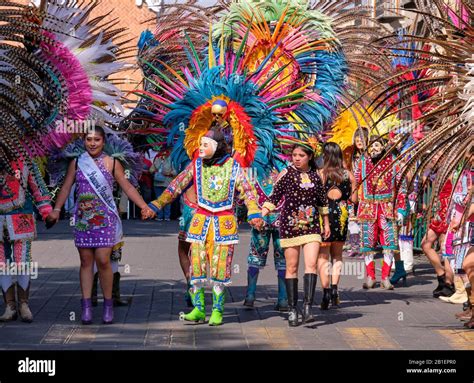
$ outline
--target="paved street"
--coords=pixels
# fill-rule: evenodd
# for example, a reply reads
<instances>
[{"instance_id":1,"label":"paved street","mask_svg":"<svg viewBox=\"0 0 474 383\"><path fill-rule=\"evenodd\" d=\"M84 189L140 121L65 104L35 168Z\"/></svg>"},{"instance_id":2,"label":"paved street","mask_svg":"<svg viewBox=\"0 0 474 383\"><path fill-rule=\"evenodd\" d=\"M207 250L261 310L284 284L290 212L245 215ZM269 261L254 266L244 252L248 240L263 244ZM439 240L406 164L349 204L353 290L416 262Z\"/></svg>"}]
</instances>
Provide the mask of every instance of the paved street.
<instances>
[{"instance_id":1,"label":"paved street","mask_svg":"<svg viewBox=\"0 0 474 383\"><path fill-rule=\"evenodd\" d=\"M399 350L420 349L427 350L474 349L474 332L465 330L453 315L461 309L461 305L449 305L431 297L431 293L435 286L433 271L423 257L416 257L416 276L410 275L407 286L389 292L379 289L368 291L362 290L362 260L346 259L345 269L353 275L344 275L340 286L342 302L341 308L322 312L317 304L314 310L318 320L310 325L289 329L284 314L273 311L277 293L276 279L272 257L270 264L260 275L256 309L243 308L246 280L246 253L249 242L249 229L244 227L241 232L241 242L235 249L233 283L228 291L224 326L214 328L207 325L195 325L179 321L179 313L185 310L183 295L185 286L177 255L177 223L132 221L124 221L126 244L121 266L122 280L122 295L133 298L130 307L115 308L115 324L107 326L100 324L102 304L94 309L95 324L86 327L80 324L79 258L72 239L72 231L65 221L48 231L39 223L39 238L33 245L34 258L39 264L38 278L32 282L31 305L36 320L31 324L17 322L0 324L0 349L161 349L236 349L243 350L276 349ZM321 288L318 282L316 302L321 301ZM206 298L208 313L210 309L211 296L209 290ZM302 296L302 274L300 284L300 299Z\"/></svg>"}]
</instances>

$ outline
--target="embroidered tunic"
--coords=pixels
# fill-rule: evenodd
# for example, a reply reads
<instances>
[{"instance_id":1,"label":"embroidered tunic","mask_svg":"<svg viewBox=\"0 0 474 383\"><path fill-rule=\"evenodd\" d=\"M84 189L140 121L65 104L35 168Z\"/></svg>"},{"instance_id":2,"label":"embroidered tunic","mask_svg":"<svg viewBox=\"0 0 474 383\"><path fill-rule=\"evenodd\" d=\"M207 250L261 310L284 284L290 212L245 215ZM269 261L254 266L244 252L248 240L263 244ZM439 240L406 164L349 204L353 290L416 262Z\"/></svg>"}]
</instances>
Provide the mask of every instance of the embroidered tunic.
<instances>
[{"instance_id":1,"label":"embroidered tunic","mask_svg":"<svg viewBox=\"0 0 474 383\"><path fill-rule=\"evenodd\" d=\"M184 171L179 174L157 200L151 202L158 210L178 197L192 181L197 194L197 208L194 214L186 236L186 241L204 243L210 227L214 229L213 239L216 244L238 244L237 220L233 210L236 190L243 196L249 212L248 219L259 218L261 214L256 202L256 190L250 183L244 171L236 160L230 157L221 165L203 166L203 160L199 158L189 164Z\"/></svg>"},{"instance_id":2,"label":"embroidered tunic","mask_svg":"<svg viewBox=\"0 0 474 383\"><path fill-rule=\"evenodd\" d=\"M278 178L279 173L275 170L267 177L257 177L255 185L256 190L258 196L257 203L260 209L262 209L265 202L267 201L273 190L273 188ZM281 209L283 206L283 199L275 210L269 213L264 219L267 225L268 225L273 229L278 229L280 226L280 220L279 218Z\"/></svg>"},{"instance_id":3,"label":"embroidered tunic","mask_svg":"<svg viewBox=\"0 0 474 383\"><path fill-rule=\"evenodd\" d=\"M395 189L395 181L399 182L401 174L400 168L396 165L390 156L377 162L375 166L370 158L364 156L359 163L355 173L355 179L360 186L359 191L359 204L357 214L358 221L369 221L373 222L377 220L377 215L382 214L386 219L395 220L393 204ZM404 188L402 187L398 196L397 203L397 207L401 210L405 210L406 205Z\"/></svg>"},{"instance_id":4,"label":"embroidered tunic","mask_svg":"<svg viewBox=\"0 0 474 383\"><path fill-rule=\"evenodd\" d=\"M273 212L284 197L284 202L280 216L280 227L281 247L288 247L298 246L312 242L322 242L319 215L324 215L328 214L328 203L326 194L324 187L320 178L316 171L312 170L305 172L299 171L292 165L282 171L267 202L263 206Z\"/></svg>"},{"instance_id":5,"label":"embroidered tunic","mask_svg":"<svg viewBox=\"0 0 474 383\"><path fill-rule=\"evenodd\" d=\"M32 174L28 167L21 163L14 162L11 165L16 174L14 175L0 175L0 241L4 241L4 229L7 229L10 240L33 240L36 236L36 230L35 221L33 213L33 198L35 204L44 219L52 210L51 203L51 198L48 190L35 163L32 164Z\"/></svg>"}]
</instances>

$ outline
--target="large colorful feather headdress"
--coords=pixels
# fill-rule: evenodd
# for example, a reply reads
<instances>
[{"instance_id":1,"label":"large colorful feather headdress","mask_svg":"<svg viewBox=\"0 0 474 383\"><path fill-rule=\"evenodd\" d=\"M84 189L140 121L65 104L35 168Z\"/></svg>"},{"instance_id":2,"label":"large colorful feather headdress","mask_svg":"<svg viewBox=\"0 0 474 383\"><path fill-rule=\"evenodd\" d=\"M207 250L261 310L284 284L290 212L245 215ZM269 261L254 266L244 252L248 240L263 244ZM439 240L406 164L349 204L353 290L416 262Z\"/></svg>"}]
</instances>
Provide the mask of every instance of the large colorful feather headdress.
<instances>
[{"instance_id":1,"label":"large colorful feather headdress","mask_svg":"<svg viewBox=\"0 0 474 383\"><path fill-rule=\"evenodd\" d=\"M402 168L402 180L408 173L421 176L428 168L437 175L432 182L431 204L435 203L441 189L447 180L472 152L474 144L474 80L474 50L473 8L469 1L459 0L461 12L456 16L444 1L434 0L429 3L422 0L415 0L418 9L410 11L423 20L423 27L420 31L400 36L395 34L388 35L376 43L380 46L381 55L391 58L409 57L411 62L405 72L420 73L424 72L424 76L415 78L402 78L398 72L378 85L379 92L376 96L373 104L377 112L381 107L388 108L384 115L420 105L430 104L425 113L419 115L415 122L424 126L424 137L412 146L409 151L402 153L398 159ZM423 99L413 98L413 94L430 91L430 97ZM396 102L388 103L395 93L397 96ZM408 187L413 187L414 181ZM391 83L394 78L398 80Z\"/></svg>"},{"instance_id":2,"label":"large colorful feather headdress","mask_svg":"<svg viewBox=\"0 0 474 383\"><path fill-rule=\"evenodd\" d=\"M342 97L347 69L346 61L337 38L331 28L331 18L310 7L309 3L282 0L265 2L245 1L229 3L227 8L214 17L206 33L201 33L202 39L192 40L187 29L179 26L187 21L182 15L177 21L168 15L169 25L164 29L170 38L165 42L158 30L152 38L159 43L151 49L152 55L144 54L143 64L148 70L153 69L145 81L155 85L153 92L148 89L141 94L147 102L153 104L153 115L147 114L148 118L152 117L158 129L165 129L166 144L173 147L171 158L179 169L193 156L201 137L212 124L211 106L218 99L228 104L225 117L232 132L234 156L244 166L253 166L268 173L272 167L282 168L284 156L278 140L307 139L322 131L333 119ZM181 57L180 61L174 59L169 41L175 43L175 49ZM207 46L199 47L203 40L207 38ZM147 133L155 133L151 128Z\"/></svg>"},{"instance_id":3,"label":"large colorful feather headdress","mask_svg":"<svg viewBox=\"0 0 474 383\"><path fill-rule=\"evenodd\" d=\"M1 64L3 93L2 98L2 127L0 131L0 143L1 165L8 167L9 161L19 159L24 161L47 154L51 149L63 146L73 137L69 126L76 128L80 123L92 120L103 122L113 120L113 116L120 108L121 94L107 77L121 69L122 65L118 60L126 51L121 42L116 43L115 39L123 30L113 28L113 22L106 22L103 15L92 19L89 15L98 3L94 0L86 2L52 0L45 3L45 9L9 2L0 2L0 16L2 20L2 45Z\"/></svg>"}]
</instances>

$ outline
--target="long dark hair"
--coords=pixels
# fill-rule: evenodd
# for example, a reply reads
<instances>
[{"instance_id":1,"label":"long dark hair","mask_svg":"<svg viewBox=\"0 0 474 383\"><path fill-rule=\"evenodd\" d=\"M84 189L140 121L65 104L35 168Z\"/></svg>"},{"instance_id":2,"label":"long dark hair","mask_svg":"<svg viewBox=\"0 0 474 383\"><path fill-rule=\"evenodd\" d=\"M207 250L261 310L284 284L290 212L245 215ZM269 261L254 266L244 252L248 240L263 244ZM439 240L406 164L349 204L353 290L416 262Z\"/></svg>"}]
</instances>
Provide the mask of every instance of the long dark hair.
<instances>
[{"instance_id":1,"label":"long dark hair","mask_svg":"<svg viewBox=\"0 0 474 383\"><path fill-rule=\"evenodd\" d=\"M367 128L363 127L358 127L354 133L353 138L354 151L355 153L358 149L355 148L355 141L358 136L365 144L365 147L366 151L369 144L369 131Z\"/></svg>"},{"instance_id":2,"label":"long dark hair","mask_svg":"<svg viewBox=\"0 0 474 383\"><path fill-rule=\"evenodd\" d=\"M310 157L308 164L309 165L311 170L315 171L317 168L314 153L314 151L309 148L308 147L303 145L296 144L292 147L291 152L292 153L297 148L299 148Z\"/></svg>"},{"instance_id":3,"label":"long dark hair","mask_svg":"<svg viewBox=\"0 0 474 383\"><path fill-rule=\"evenodd\" d=\"M323 170L325 175L326 181L329 180L336 184L340 184L344 178L344 173L343 154L341 149L339 145L333 142L329 142L324 145L323 158L324 156L324 163Z\"/></svg>"},{"instance_id":4,"label":"long dark hair","mask_svg":"<svg viewBox=\"0 0 474 383\"><path fill-rule=\"evenodd\" d=\"M98 125L90 128L84 135L84 139L85 139L87 135L94 133L94 134L96 133L101 136L104 140L105 143L106 139L106 135L105 131L103 127Z\"/></svg>"}]
</instances>

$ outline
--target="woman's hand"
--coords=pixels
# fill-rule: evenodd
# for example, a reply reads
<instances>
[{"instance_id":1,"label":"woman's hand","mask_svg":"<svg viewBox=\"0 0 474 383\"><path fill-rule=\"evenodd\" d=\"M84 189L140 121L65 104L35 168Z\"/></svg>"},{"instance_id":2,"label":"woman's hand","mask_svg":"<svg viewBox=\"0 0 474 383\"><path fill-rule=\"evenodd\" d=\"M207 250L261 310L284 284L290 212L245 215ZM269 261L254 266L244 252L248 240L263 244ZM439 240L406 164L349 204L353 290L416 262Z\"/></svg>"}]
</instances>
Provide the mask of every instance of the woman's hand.
<instances>
[{"instance_id":1,"label":"woman's hand","mask_svg":"<svg viewBox=\"0 0 474 383\"><path fill-rule=\"evenodd\" d=\"M260 231L262 228L264 224L264 222L262 218L254 218L249 221L250 225Z\"/></svg>"},{"instance_id":2,"label":"woman's hand","mask_svg":"<svg viewBox=\"0 0 474 383\"><path fill-rule=\"evenodd\" d=\"M52 210L45 219L47 229L48 228L50 228L56 224L59 220L60 216L60 212L56 210Z\"/></svg>"},{"instance_id":3,"label":"woman's hand","mask_svg":"<svg viewBox=\"0 0 474 383\"><path fill-rule=\"evenodd\" d=\"M262 209L262 217L264 217L268 215L270 211L268 208L264 207Z\"/></svg>"},{"instance_id":4,"label":"woman's hand","mask_svg":"<svg viewBox=\"0 0 474 383\"><path fill-rule=\"evenodd\" d=\"M324 227L324 239L328 239L330 237L331 233L330 226L327 224L325 224Z\"/></svg>"},{"instance_id":5,"label":"woman's hand","mask_svg":"<svg viewBox=\"0 0 474 383\"><path fill-rule=\"evenodd\" d=\"M141 218L142 220L146 220L151 218L155 218L156 217L156 213L151 209L147 206L146 206L141 209Z\"/></svg>"}]
</instances>

